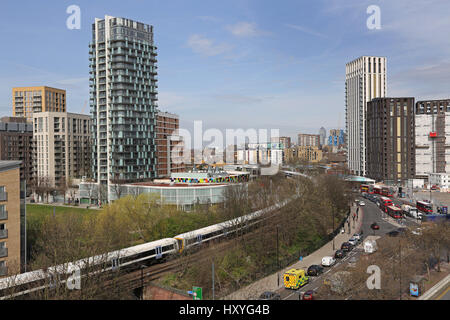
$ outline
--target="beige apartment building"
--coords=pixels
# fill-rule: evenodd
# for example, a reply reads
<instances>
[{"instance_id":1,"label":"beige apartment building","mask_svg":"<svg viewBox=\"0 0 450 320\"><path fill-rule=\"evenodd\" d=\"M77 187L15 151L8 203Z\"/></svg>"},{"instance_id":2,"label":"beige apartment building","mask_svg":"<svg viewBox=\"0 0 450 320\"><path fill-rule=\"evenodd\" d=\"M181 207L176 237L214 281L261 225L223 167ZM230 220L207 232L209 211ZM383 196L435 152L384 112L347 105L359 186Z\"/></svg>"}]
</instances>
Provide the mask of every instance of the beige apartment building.
<instances>
[{"instance_id":1,"label":"beige apartment building","mask_svg":"<svg viewBox=\"0 0 450 320\"><path fill-rule=\"evenodd\" d=\"M21 253L21 211L20 188L20 161L0 161L0 277L16 273L20 271Z\"/></svg>"},{"instance_id":2,"label":"beige apartment building","mask_svg":"<svg viewBox=\"0 0 450 320\"><path fill-rule=\"evenodd\" d=\"M90 117L89 115L60 112L42 112L33 114L33 124L34 164L37 181L48 181L51 186L59 186L70 178L81 178L86 176L90 176L91 168L91 140Z\"/></svg>"},{"instance_id":3,"label":"beige apartment building","mask_svg":"<svg viewBox=\"0 0 450 320\"><path fill-rule=\"evenodd\" d=\"M33 121L33 114L39 112L66 112L66 92L65 90L53 88L45 86L40 86L36 87L16 87L12 89L13 111L13 117L25 117L29 123Z\"/></svg>"},{"instance_id":4,"label":"beige apartment building","mask_svg":"<svg viewBox=\"0 0 450 320\"><path fill-rule=\"evenodd\" d=\"M284 156L284 162L299 161L303 161L307 162L316 163L321 161L323 157L323 152L316 146L295 146L297 147L288 148L283 150Z\"/></svg>"}]
</instances>

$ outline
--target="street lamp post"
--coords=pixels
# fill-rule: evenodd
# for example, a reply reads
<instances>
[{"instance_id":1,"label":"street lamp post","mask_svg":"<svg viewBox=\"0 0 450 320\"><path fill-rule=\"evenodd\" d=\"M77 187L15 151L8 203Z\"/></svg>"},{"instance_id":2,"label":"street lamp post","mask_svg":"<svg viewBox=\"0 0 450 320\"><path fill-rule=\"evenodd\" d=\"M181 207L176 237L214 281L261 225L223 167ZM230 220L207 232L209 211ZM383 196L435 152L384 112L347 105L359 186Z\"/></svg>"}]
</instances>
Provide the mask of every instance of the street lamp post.
<instances>
[{"instance_id":1,"label":"street lamp post","mask_svg":"<svg viewBox=\"0 0 450 320\"><path fill-rule=\"evenodd\" d=\"M280 285L280 278L278 273L279 269L279 228L277 225L276 230L277 237L276 242L276 247L277 263L277 274L278 288Z\"/></svg>"},{"instance_id":2,"label":"street lamp post","mask_svg":"<svg viewBox=\"0 0 450 320\"><path fill-rule=\"evenodd\" d=\"M334 224L334 210L332 207L332 213L333 227L332 231L333 233L335 229ZM333 241L332 239L333 245L333 250L335 250L335 237L333 234Z\"/></svg>"}]
</instances>

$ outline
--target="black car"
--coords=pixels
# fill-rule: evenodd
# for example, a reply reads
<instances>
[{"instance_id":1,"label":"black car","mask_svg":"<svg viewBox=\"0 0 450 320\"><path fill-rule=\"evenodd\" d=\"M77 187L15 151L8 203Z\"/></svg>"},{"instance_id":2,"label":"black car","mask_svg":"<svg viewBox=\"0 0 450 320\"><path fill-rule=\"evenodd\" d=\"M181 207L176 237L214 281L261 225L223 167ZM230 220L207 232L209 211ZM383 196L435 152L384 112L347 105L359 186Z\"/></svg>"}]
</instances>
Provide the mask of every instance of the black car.
<instances>
[{"instance_id":1,"label":"black car","mask_svg":"<svg viewBox=\"0 0 450 320\"><path fill-rule=\"evenodd\" d=\"M341 249L342 250L346 252L350 251L352 249L352 245L348 242L344 242L343 244L342 242Z\"/></svg>"},{"instance_id":2,"label":"black car","mask_svg":"<svg viewBox=\"0 0 450 320\"><path fill-rule=\"evenodd\" d=\"M322 273L323 271L323 267L319 265L311 265L307 270L307 274L310 276L316 276Z\"/></svg>"},{"instance_id":3,"label":"black car","mask_svg":"<svg viewBox=\"0 0 450 320\"><path fill-rule=\"evenodd\" d=\"M395 237L399 235L400 233L399 231L395 230L391 231L387 233L390 237Z\"/></svg>"},{"instance_id":4,"label":"black car","mask_svg":"<svg viewBox=\"0 0 450 320\"><path fill-rule=\"evenodd\" d=\"M343 258L346 254L347 253L343 250L336 250L334 257L334 258L339 259Z\"/></svg>"},{"instance_id":5,"label":"black car","mask_svg":"<svg viewBox=\"0 0 450 320\"><path fill-rule=\"evenodd\" d=\"M280 294L274 292L268 291L265 292L260 295L259 300L281 300Z\"/></svg>"}]
</instances>

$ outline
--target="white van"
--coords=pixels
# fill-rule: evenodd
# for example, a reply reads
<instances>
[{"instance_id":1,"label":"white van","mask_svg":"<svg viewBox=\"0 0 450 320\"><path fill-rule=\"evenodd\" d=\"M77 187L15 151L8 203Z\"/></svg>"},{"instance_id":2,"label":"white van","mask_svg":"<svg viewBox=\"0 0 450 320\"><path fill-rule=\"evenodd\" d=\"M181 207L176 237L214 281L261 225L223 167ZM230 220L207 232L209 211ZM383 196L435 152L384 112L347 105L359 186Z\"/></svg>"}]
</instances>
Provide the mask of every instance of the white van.
<instances>
[{"instance_id":1,"label":"white van","mask_svg":"<svg viewBox=\"0 0 450 320\"><path fill-rule=\"evenodd\" d=\"M363 245L365 254L366 253L372 253L376 251L377 251L377 244L375 240L366 240Z\"/></svg>"},{"instance_id":2,"label":"white van","mask_svg":"<svg viewBox=\"0 0 450 320\"><path fill-rule=\"evenodd\" d=\"M329 267L335 264L336 262L336 261L333 257L329 256L326 256L322 258L322 266Z\"/></svg>"}]
</instances>

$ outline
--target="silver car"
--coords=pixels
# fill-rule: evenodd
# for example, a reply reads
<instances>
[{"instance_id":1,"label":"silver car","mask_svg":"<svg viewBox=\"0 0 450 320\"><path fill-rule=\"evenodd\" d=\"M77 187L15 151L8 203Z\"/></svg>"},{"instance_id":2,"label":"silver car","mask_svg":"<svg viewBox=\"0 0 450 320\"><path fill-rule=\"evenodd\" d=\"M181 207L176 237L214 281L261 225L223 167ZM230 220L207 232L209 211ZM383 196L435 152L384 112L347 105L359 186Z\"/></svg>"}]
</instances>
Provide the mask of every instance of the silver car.
<instances>
[{"instance_id":1,"label":"silver car","mask_svg":"<svg viewBox=\"0 0 450 320\"><path fill-rule=\"evenodd\" d=\"M351 238L347 241L353 246L357 245L357 244L359 240L354 237Z\"/></svg>"}]
</instances>

